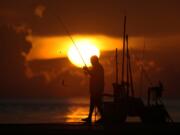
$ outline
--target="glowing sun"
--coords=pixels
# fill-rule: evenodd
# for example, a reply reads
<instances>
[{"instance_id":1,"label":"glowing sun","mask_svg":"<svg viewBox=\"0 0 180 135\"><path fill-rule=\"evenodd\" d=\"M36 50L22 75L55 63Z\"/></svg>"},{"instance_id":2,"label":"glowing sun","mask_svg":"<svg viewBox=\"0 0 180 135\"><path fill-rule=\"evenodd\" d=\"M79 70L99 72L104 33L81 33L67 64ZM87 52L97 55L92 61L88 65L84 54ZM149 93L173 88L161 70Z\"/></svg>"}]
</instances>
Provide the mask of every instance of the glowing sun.
<instances>
[{"instance_id":1,"label":"glowing sun","mask_svg":"<svg viewBox=\"0 0 180 135\"><path fill-rule=\"evenodd\" d=\"M71 46L68 51L68 57L71 62L76 66L79 67L83 67L84 65L84 63L85 62L87 66L91 66L90 59L91 56L95 55L99 57L100 56L100 52L98 48L88 40L80 40L76 42L76 46L74 45ZM76 49L78 48L78 50ZM80 51L80 55L79 53ZM81 59L81 55L82 57ZM82 58L83 58L83 59L82 61ZM77 48L76 47L77 45ZM83 61L84 60L84 61L83 63Z\"/></svg>"}]
</instances>

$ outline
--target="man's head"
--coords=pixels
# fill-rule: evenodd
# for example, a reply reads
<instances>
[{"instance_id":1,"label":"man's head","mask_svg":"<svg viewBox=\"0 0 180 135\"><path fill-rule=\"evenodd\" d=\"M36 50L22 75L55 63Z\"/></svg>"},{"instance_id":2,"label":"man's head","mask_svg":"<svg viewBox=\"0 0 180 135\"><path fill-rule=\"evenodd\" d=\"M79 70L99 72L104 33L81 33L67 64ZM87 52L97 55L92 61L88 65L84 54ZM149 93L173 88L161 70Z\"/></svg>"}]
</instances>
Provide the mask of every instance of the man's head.
<instances>
[{"instance_id":1,"label":"man's head","mask_svg":"<svg viewBox=\"0 0 180 135\"><path fill-rule=\"evenodd\" d=\"M97 56L96 55L92 55L94 56L91 56L90 60L92 65L93 66L99 63L99 60Z\"/></svg>"}]
</instances>

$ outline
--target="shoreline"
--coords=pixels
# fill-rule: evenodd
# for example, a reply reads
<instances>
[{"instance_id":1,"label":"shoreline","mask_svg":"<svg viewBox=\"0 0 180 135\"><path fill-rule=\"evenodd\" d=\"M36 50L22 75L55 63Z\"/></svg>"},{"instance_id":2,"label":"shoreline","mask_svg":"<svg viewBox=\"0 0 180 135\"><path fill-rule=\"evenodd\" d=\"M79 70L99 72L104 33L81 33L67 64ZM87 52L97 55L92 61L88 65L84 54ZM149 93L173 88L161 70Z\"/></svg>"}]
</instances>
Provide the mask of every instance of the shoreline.
<instances>
[{"instance_id":1,"label":"shoreline","mask_svg":"<svg viewBox=\"0 0 180 135\"><path fill-rule=\"evenodd\" d=\"M151 134L179 134L180 132L180 123L176 123L158 124L153 124L133 123L127 123L116 125L100 125L94 124L90 125L81 123L42 123L36 124L30 123L32 124L0 124L0 129L1 133L6 133L6 134L10 133L17 134L45 134L43 135L50 134L72 134L70 135L77 134L109 134L113 133L124 134L140 134L144 135Z\"/></svg>"}]
</instances>

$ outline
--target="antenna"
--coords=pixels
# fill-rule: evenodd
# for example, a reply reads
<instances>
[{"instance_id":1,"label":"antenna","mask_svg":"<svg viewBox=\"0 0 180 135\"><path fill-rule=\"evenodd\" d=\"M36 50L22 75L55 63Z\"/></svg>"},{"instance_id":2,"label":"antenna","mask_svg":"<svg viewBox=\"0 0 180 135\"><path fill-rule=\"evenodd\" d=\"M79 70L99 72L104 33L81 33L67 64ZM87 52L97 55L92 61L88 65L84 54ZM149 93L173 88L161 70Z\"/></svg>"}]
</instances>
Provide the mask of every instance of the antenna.
<instances>
[{"instance_id":1,"label":"antenna","mask_svg":"<svg viewBox=\"0 0 180 135\"><path fill-rule=\"evenodd\" d=\"M145 39L144 42L142 53L142 57L141 62L142 60L142 65L140 67L140 97L142 95L143 87L144 71L143 73L143 69L144 64L145 52Z\"/></svg>"}]
</instances>

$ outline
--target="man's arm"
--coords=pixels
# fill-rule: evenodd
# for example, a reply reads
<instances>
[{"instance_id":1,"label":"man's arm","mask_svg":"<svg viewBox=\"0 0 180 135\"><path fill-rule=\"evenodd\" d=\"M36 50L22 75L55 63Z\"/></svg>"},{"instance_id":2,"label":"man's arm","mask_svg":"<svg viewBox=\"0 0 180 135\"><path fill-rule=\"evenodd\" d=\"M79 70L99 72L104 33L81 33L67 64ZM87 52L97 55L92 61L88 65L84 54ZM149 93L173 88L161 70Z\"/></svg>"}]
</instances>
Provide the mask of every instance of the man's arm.
<instances>
[{"instance_id":1,"label":"man's arm","mask_svg":"<svg viewBox=\"0 0 180 135\"><path fill-rule=\"evenodd\" d=\"M91 75L92 74L90 70L89 70L87 66L84 66L83 69L85 73Z\"/></svg>"}]
</instances>

